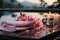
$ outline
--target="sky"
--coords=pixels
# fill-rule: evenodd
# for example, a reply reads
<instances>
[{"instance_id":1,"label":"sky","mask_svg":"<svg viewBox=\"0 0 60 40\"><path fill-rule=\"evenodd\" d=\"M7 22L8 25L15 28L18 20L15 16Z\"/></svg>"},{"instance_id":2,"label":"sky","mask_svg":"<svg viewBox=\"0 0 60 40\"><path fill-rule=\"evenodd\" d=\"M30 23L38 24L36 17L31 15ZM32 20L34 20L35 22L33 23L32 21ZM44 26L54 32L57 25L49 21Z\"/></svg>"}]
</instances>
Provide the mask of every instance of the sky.
<instances>
[{"instance_id":1,"label":"sky","mask_svg":"<svg viewBox=\"0 0 60 40\"><path fill-rule=\"evenodd\" d=\"M39 0L18 0L16 1L20 2L26 1L34 3L39 3ZM49 5L50 5L54 2L58 0L45 0L48 4Z\"/></svg>"}]
</instances>

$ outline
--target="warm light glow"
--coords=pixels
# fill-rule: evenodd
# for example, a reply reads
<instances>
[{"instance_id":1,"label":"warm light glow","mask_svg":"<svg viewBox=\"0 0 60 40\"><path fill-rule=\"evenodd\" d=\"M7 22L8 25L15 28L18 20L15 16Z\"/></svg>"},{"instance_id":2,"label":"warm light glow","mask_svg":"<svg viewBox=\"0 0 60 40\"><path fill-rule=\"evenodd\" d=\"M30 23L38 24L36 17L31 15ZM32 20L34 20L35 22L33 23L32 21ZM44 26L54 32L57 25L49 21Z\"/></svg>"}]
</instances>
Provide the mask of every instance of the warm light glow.
<instances>
[{"instance_id":1,"label":"warm light glow","mask_svg":"<svg viewBox=\"0 0 60 40\"><path fill-rule=\"evenodd\" d=\"M60 14L55 14L58 15Z\"/></svg>"},{"instance_id":2,"label":"warm light glow","mask_svg":"<svg viewBox=\"0 0 60 40\"><path fill-rule=\"evenodd\" d=\"M57 0L45 0L48 4L49 5L53 4L53 2L57 2Z\"/></svg>"}]
</instances>

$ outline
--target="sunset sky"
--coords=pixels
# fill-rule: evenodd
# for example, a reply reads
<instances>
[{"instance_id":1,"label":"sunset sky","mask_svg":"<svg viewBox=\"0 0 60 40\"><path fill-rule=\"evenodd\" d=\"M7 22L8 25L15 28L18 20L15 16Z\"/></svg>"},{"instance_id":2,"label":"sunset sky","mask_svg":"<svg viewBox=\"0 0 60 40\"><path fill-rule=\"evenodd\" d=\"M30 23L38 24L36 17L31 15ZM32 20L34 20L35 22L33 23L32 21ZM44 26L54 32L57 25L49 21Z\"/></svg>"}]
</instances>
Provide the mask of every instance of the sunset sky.
<instances>
[{"instance_id":1,"label":"sunset sky","mask_svg":"<svg viewBox=\"0 0 60 40\"><path fill-rule=\"evenodd\" d=\"M16 0L20 2L27 1L34 3L39 3L39 0ZM45 0L48 4L49 5L53 4L51 3L56 1L58 0Z\"/></svg>"}]
</instances>

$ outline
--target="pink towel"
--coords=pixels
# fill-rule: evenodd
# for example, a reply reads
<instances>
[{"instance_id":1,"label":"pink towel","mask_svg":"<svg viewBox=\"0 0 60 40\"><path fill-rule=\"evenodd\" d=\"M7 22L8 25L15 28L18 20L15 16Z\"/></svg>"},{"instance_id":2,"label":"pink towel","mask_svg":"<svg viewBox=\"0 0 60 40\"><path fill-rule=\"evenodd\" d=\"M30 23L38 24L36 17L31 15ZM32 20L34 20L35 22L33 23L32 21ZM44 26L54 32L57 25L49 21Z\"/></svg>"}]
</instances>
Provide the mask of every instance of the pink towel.
<instances>
[{"instance_id":1,"label":"pink towel","mask_svg":"<svg viewBox=\"0 0 60 40\"><path fill-rule=\"evenodd\" d=\"M6 24L7 23L3 23L1 26L2 29L0 30L9 31L7 32L12 32L16 30L15 28L17 28L15 26Z\"/></svg>"},{"instance_id":2,"label":"pink towel","mask_svg":"<svg viewBox=\"0 0 60 40\"><path fill-rule=\"evenodd\" d=\"M23 21L33 21L35 23L32 24L34 29L32 31L31 29L31 34L33 32L34 35L32 36L40 36L40 34L43 30L44 29L42 21L40 18L38 18L31 16L27 16L26 14L22 14L19 18L18 16L18 20Z\"/></svg>"},{"instance_id":3,"label":"pink towel","mask_svg":"<svg viewBox=\"0 0 60 40\"><path fill-rule=\"evenodd\" d=\"M31 24L34 22L30 21L32 22L24 21L3 21L1 25L2 25L3 29L7 29L5 31L11 30L10 31L16 30L17 26L23 27L24 26L29 26L27 25L33 26Z\"/></svg>"}]
</instances>

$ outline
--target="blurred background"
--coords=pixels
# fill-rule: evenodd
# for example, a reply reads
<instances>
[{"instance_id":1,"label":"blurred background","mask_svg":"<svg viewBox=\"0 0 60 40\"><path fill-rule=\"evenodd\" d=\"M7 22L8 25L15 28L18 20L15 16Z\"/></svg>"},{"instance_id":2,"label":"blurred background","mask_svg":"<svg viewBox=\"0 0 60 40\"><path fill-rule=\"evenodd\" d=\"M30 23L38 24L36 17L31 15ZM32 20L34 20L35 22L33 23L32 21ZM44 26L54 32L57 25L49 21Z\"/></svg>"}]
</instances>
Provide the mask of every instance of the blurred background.
<instances>
[{"instance_id":1,"label":"blurred background","mask_svg":"<svg viewBox=\"0 0 60 40\"><path fill-rule=\"evenodd\" d=\"M49 6L55 7L59 5L60 3L60 1L58 0L34 0L36 1L32 0L0 0L0 6L1 4L0 8L31 8L29 9L34 8L32 9L37 8L47 8L48 6L51 7Z\"/></svg>"}]
</instances>

